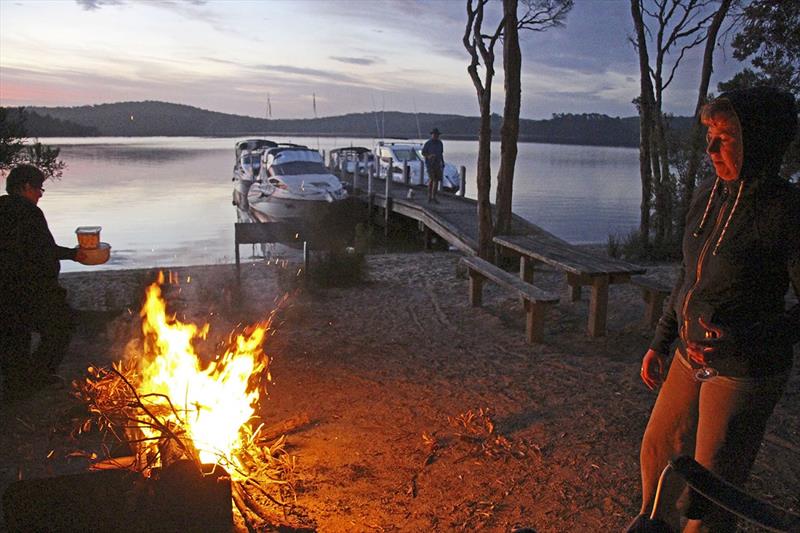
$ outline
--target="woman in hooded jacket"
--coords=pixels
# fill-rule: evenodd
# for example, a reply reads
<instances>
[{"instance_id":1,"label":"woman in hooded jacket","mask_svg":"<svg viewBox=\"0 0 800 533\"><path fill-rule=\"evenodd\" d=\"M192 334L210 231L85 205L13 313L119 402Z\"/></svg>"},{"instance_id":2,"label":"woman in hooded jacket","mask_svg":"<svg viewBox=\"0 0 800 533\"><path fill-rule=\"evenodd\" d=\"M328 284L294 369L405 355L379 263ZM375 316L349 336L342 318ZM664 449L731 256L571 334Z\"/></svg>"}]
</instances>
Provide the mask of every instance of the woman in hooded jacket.
<instances>
[{"instance_id":1,"label":"woman in hooded jacket","mask_svg":"<svg viewBox=\"0 0 800 533\"><path fill-rule=\"evenodd\" d=\"M729 482L740 486L746 481L764 435L766 424L788 381L793 361L793 345L800 341L800 303L788 309L784 299L790 285L800 297L800 189L778 175L782 159L797 130L797 113L792 95L776 89L763 87L725 92L702 109L701 121L708 129L706 149L718 177L699 186L688 211L682 245L683 257L680 274L641 365L641 378L650 389L661 388L650 417L641 445L642 513L633 524L643 522L654 501L659 475L670 459L680 455L692 455L696 461ZM682 501L683 483L667 479L662 487L659 508L664 510L663 518L675 532L680 526L679 506L687 519L683 531L735 532L735 517L690 491ZM665 362L674 341L678 343L668 372L664 380Z\"/></svg>"}]
</instances>

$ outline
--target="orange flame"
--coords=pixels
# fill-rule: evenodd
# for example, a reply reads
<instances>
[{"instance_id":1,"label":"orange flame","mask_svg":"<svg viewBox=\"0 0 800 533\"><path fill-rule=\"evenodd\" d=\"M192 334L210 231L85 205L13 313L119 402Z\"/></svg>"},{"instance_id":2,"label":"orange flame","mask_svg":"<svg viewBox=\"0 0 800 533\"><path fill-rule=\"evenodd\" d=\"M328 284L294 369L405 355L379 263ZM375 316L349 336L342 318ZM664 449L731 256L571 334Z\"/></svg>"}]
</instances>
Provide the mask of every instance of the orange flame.
<instances>
[{"instance_id":1,"label":"orange flame","mask_svg":"<svg viewBox=\"0 0 800 533\"><path fill-rule=\"evenodd\" d=\"M145 336L144 357L141 361L141 381L136 388L145 406L152 406L165 414L161 420L184 431L196 450L202 463L237 464L234 453L243 446L242 428L254 415L254 408L259 396L258 377L266 373L269 360L261 348L269 328L269 321L255 325L249 334L237 335L224 354L204 368L194 349L193 342L197 339L205 339L209 329L208 323L199 328L195 324L179 322L174 316L168 316L160 285L164 282L163 274L159 274L159 280L148 287L146 301L141 311L143 332ZM146 438L158 438L153 429L143 428Z\"/></svg>"}]
</instances>

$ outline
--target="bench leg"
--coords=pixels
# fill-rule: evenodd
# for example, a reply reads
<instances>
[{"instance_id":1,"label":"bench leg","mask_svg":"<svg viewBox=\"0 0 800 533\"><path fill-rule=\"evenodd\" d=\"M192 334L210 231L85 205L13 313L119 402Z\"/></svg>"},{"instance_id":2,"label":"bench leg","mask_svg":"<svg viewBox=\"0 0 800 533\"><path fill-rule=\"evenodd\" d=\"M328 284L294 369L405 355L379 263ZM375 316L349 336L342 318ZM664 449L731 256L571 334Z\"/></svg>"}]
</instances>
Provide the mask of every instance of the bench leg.
<instances>
[{"instance_id":1,"label":"bench leg","mask_svg":"<svg viewBox=\"0 0 800 533\"><path fill-rule=\"evenodd\" d=\"M469 270L469 279L470 303L472 307L480 307L482 304L482 287L484 279L479 273Z\"/></svg>"},{"instance_id":2,"label":"bench leg","mask_svg":"<svg viewBox=\"0 0 800 533\"><path fill-rule=\"evenodd\" d=\"M606 325L608 296L609 276L608 275L597 276L592 279L591 295L589 311L588 332L591 337L600 337L605 335L606 329Z\"/></svg>"},{"instance_id":3,"label":"bench leg","mask_svg":"<svg viewBox=\"0 0 800 533\"><path fill-rule=\"evenodd\" d=\"M580 301L581 297L581 285L577 277L567 272L568 293L569 301L574 302Z\"/></svg>"},{"instance_id":4,"label":"bench leg","mask_svg":"<svg viewBox=\"0 0 800 533\"><path fill-rule=\"evenodd\" d=\"M660 293L647 290L643 290L643 294L646 305L645 318L645 324L649 327L654 327L657 323L663 311L664 300L666 299L666 295Z\"/></svg>"},{"instance_id":5,"label":"bench leg","mask_svg":"<svg viewBox=\"0 0 800 533\"><path fill-rule=\"evenodd\" d=\"M543 332L546 309L547 305L533 303L526 300L524 304L526 315L526 339L529 344L539 343L543 342Z\"/></svg>"},{"instance_id":6,"label":"bench leg","mask_svg":"<svg viewBox=\"0 0 800 533\"><path fill-rule=\"evenodd\" d=\"M533 283L534 271L534 263L527 257L521 254L520 259L520 264L519 275L521 280L527 283Z\"/></svg>"}]
</instances>

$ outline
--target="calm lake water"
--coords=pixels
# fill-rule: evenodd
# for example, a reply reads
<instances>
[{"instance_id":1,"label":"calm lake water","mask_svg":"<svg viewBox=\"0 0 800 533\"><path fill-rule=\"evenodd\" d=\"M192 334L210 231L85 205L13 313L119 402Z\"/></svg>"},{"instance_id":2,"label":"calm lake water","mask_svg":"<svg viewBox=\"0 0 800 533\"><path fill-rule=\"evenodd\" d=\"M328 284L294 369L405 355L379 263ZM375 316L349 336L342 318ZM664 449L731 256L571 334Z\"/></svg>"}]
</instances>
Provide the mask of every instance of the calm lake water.
<instances>
[{"instance_id":1,"label":"calm lake water","mask_svg":"<svg viewBox=\"0 0 800 533\"><path fill-rule=\"evenodd\" d=\"M77 226L102 225L102 240L112 245L112 261L101 267L87 267L65 260L61 271L225 263L233 261L233 224L237 218L231 200L234 138L64 138L40 139L45 143L61 147L61 157L68 165L61 180L45 184L47 191L40 203L58 243L69 247L76 243L74 231ZM521 143L519 149L514 189L514 212L573 243L605 242L609 234L625 235L637 226L640 191L637 149L536 144ZM468 169L467 195L474 198L477 141L445 141L446 161ZM373 139L343 138L272 137L279 142L294 142L325 150L348 145L374 146ZM493 143L493 174L498 169L499 143Z\"/></svg>"}]
</instances>

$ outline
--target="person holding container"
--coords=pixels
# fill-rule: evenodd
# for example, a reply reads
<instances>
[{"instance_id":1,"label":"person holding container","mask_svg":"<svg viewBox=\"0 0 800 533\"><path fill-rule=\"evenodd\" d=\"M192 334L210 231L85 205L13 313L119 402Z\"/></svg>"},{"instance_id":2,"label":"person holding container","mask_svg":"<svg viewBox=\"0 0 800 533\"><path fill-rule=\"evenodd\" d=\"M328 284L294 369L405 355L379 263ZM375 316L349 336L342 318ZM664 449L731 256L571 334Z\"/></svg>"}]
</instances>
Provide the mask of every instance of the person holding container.
<instances>
[{"instance_id":1,"label":"person holding container","mask_svg":"<svg viewBox=\"0 0 800 533\"><path fill-rule=\"evenodd\" d=\"M729 482L739 486L746 481L764 435L766 424L788 381L793 361L793 345L800 341L800 304L787 309L785 296L790 286L800 296L800 189L778 175L783 156L797 132L797 113L792 95L776 89L761 87L725 92L702 109L701 122L708 128L706 149L716 172L716 178L698 186L688 211L682 245L683 258L680 275L657 326L655 336L641 363L641 378L650 389L661 387L644 434L640 455L642 483L641 512L628 531L644 531L661 472L671 458L685 454ZM695 493L682 494L685 487L674 479L666 479L659 499L665 515L658 517L678 532L681 520L679 508L687 519L683 531L735 532L735 517ZM678 343L668 373L665 362L675 339Z\"/></svg>"},{"instance_id":2,"label":"person holding container","mask_svg":"<svg viewBox=\"0 0 800 533\"><path fill-rule=\"evenodd\" d=\"M0 197L0 363L3 375L3 402L25 398L43 387L61 381L55 374L69 346L72 329L72 311L67 303L65 290L59 284L60 261L67 259L80 262L90 262L90 254L82 248L68 248L57 245L49 229L43 212L37 205L44 192L43 184L46 177L39 168L28 164L19 164L10 171L6 179L6 195ZM40 343L31 355L32 331L40 333Z\"/></svg>"}]
</instances>

